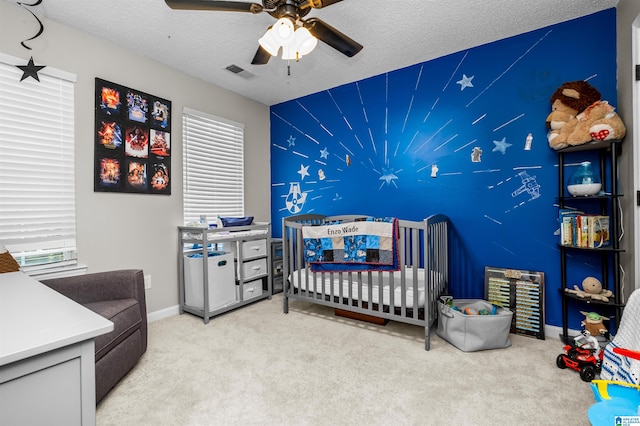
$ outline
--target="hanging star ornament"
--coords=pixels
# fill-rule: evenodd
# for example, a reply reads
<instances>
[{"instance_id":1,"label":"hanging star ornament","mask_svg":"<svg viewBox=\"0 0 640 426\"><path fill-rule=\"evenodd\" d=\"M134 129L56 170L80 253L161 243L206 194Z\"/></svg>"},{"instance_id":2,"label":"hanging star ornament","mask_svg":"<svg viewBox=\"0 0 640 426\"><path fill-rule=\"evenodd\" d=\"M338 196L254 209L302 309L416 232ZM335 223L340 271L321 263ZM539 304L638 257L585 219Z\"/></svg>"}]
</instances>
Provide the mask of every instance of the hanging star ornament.
<instances>
[{"instance_id":1,"label":"hanging star ornament","mask_svg":"<svg viewBox=\"0 0 640 426\"><path fill-rule=\"evenodd\" d=\"M16 67L22 70L23 74L21 78L21 82L29 77L35 78L34 79L39 82L39 77L37 73L41 70L47 66L37 66L34 64L33 57L31 57L27 65L17 65Z\"/></svg>"}]
</instances>

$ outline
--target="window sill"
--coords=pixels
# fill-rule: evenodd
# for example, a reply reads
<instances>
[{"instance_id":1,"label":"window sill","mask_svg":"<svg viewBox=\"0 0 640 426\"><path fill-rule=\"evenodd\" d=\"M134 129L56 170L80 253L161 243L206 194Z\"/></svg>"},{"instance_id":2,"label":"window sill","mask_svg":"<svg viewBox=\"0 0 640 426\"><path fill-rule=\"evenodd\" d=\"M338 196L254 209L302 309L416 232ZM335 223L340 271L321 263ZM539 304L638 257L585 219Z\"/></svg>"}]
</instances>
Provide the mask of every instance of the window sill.
<instances>
[{"instance_id":1,"label":"window sill","mask_svg":"<svg viewBox=\"0 0 640 426\"><path fill-rule=\"evenodd\" d=\"M31 270L23 270L23 272L37 280L41 280L74 276L86 274L88 267L85 265L68 265L45 269Z\"/></svg>"}]
</instances>

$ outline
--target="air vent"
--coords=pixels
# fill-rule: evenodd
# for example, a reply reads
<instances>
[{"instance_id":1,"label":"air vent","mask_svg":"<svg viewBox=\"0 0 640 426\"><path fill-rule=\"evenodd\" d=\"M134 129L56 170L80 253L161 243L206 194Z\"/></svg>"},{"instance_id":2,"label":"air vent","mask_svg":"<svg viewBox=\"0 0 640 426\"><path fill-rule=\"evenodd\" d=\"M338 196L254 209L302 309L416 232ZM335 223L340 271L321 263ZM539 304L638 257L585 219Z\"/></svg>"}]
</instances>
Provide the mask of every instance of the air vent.
<instances>
[{"instance_id":1,"label":"air vent","mask_svg":"<svg viewBox=\"0 0 640 426\"><path fill-rule=\"evenodd\" d=\"M240 73L240 72L244 71L244 69L236 65L233 64L228 66L227 65L226 69L236 74Z\"/></svg>"},{"instance_id":2,"label":"air vent","mask_svg":"<svg viewBox=\"0 0 640 426\"><path fill-rule=\"evenodd\" d=\"M249 79L255 76L255 75L238 66L234 64L231 64L224 68L227 70L237 75L246 79Z\"/></svg>"}]
</instances>

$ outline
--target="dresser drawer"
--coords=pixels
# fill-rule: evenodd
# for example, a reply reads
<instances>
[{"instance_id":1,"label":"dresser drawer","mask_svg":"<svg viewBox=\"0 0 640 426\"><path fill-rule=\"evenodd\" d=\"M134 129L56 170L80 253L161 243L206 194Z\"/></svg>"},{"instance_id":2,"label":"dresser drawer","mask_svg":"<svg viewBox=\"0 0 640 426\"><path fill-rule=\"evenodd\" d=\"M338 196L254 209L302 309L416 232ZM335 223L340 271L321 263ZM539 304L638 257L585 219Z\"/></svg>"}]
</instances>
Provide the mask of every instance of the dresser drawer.
<instances>
[{"instance_id":1,"label":"dresser drawer","mask_svg":"<svg viewBox=\"0 0 640 426\"><path fill-rule=\"evenodd\" d=\"M267 274L267 258L262 258L254 260L251 261L243 262L240 266L243 272L243 278L245 281L260 276Z\"/></svg>"},{"instance_id":2,"label":"dresser drawer","mask_svg":"<svg viewBox=\"0 0 640 426\"><path fill-rule=\"evenodd\" d=\"M242 250L243 260L248 260L253 259L258 257L262 257L267 255L267 248L266 239L256 240L244 241L239 243ZM229 248L225 247L226 250L230 250L234 253L234 257L237 259L238 255L237 250L237 244L235 243L229 244Z\"/></svg>"},{"instance_id":3,"label":"dresser drawer","mask_svg":"<svg viewBox=\"0 0 640 426\"><path fill-rule=\"evenodd\" d=\"M259 240L246 241L242 243L242 251L244 260L250 259L258 257L262 257L267 255L267 248L266 239Z\"/></svg>"},{"instance_id":4,"label":"dresser drawer","mask_svg":"<svg viewBox=\"0 0 640 426\"><path fill-rule=\"evenodd\" d=\"M263 292L263 279L259 279L249 282L245 282L242 287L242 301L246 301L261 296ZM241 301L240 294L240 285L236 285L236 293L237 301Z\"/></svg>"}]
</instances>

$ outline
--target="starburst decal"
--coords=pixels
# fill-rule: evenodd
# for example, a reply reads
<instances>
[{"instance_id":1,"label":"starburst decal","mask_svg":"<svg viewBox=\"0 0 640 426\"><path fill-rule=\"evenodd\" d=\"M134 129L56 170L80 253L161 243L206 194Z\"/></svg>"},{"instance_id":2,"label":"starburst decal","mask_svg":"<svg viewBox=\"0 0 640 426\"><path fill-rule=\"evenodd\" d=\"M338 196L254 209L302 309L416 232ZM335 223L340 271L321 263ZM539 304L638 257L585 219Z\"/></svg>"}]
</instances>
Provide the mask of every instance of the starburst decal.
<instances>
[{"instance_id":1,"label":"starburst decal","mask_svg":"<svg viewBox=\"0 0 640 426\"><path fill-rule=\"evenodd\" d=\"M392 169L383 169L383 173L379 180L381 180L385 181L387 185L391 184L393 181L398 179L398 177L397 177Z\"/></svg>"}]
</instances>

